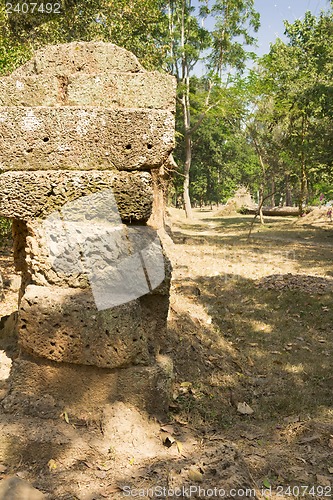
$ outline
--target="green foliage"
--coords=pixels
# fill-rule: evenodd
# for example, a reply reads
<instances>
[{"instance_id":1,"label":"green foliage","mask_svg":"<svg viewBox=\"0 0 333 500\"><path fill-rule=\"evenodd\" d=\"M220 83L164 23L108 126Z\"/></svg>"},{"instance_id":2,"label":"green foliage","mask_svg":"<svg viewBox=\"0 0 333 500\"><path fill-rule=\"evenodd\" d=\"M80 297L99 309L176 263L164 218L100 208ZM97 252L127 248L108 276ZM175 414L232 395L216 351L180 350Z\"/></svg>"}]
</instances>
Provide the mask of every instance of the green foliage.
<instances>
[{"instance_id":1,"label":"green foliage","mask_svg":"<svg viewBox=\"0 0 333 500\"><path fill-rule=\"evenodd\" d=\"M222 76L222 72L228 67L244 70L246 60L253 55L245 47L255 44L256 40L251 34L251 32L256 33L260 26L260 17L254 8L254 0L217 0L212 7L211 13L216 19L215 27L212 33L213 44L210 59L210 66Z\"/></svg>"},{"instance_id":2,"label":"green foliage","mask_svg":"<svg viewBox=\"0 0 333 500\"><path fill-rule=\"evenodd\" d=\"M261 158L265 170L264 183L273 176L282 186L284 177L288 180L300 207L307 201L313 200L319 187L333 182L332 154L333 142L332 112L333 100L332 78L333 74L333 48L331 42L333 31L333 12L321 13L317 18L307 11L304 20L297 20L292 24L285 22L286 34L289 39L288 44L278 40L271 48L270 53L262 58L257 74L252 73L249 80L254 96L255 111L250 120L248 128L250 136Z\"/></svg>"},{"instance_id":3,"label":"green foliage","mask_svg":"<svg viewBox=\"0 0 333 500\"><path fill-rule=\"evenodd\" d=\"M258 189L258 180L260 176L260 166L253 147L249 142L244 131L243 119L245 119L247 102L246 89L242 80L236 79L229 88L218 86L213 91L218 93L219 105L212 108L192 137L192 163L190 175L190 190L191 200L197 205L225 202L234 192L239 185L247 185L255 193ZM206 79L193 78L191 88L192 115L198 117L200 108L202 95L205 91ZM184 142L179 140L175 154L180 165L184 164L186 155ZM176 176L174 182L177 193L182 191L182 176ZM177 124L177 128L182 126L181 122ZM178 116L179 122L182 118Z\"/></svg>"},{"instance_id":4,"label":"green foliage","mask_svg":"<svg viewBox=\"0 0 333 500\"><path fill-rule=\"evenodd\" d=\"M223 169L221 161L216 162L214 149L207 149L208 144L206 142L206 159L201 156L197 143L203 142L202 130L205 122L212 123L218 130L222 122L224 127L228 119L232 121L231 130L235 119L239 126L244 107L240 97L241 87L238 82L231 82L231 70L241 71L249 54L244 48L244 44L254 44L254 39L250 34L251 30L255 32L259 26L259 16L253 9L254 0L214 0L211 10L205 1L201 0L201 7L198 12L192 7L191 0L168 0L169 35L170 45L168 62L170 71L177 77L178 87L177 129L182 133L182 140L178 146L175 155L183 176L183 189L186 214L191 216L190 191L193 199L202 203L208 200L220 201L222 194L219 170ZM200 60L206 64L206 75L199 79L193 75L193 69ZM210 32L202 21L208 15L214 18L215 28ZM223 140L218 147L219 153L222 148ZM177 177L176 192L180 188ZM208 140L211 146L213 141Z\"/></svg>"},{"instance_id":5,"label":"green foliage","mask_svg":"<svg viewBox=\"0 0 333 500\"><path fill-rule=\"evenodd\" d=\"M8 219L0 217L0 239L2 239L10 237L11 233L12 224L10 219Z\"/></svg>"},{"instance_id":6,"label":"green foliage","mask_svg":"<svg viewBox=\"0 0 333 500\"><path fill-rule=\"evenodd\" d=\"M167 49L164 39L167 28L167 23L162 0L61 0L61 6L60 13L44 13L36 11L25 14L14 12L6 14L4 4L0 8L0 16L1 26L0 45L1 63L0 70L2 74L8 73L28 59L34 49L47 44L65 43L73 41L83 41L98 40L112 42L134 52L148 69L161 67L165 58ZM25 3L19 0L19 4Z\"/></svg>"}]
</instances>

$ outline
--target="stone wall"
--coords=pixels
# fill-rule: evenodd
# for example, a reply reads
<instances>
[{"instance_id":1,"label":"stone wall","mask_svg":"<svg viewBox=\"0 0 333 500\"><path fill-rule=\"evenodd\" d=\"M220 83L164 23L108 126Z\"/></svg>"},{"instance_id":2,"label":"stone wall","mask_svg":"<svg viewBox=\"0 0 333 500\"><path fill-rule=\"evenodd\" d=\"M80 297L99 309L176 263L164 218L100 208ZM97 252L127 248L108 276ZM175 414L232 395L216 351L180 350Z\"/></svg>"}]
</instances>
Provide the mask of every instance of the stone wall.
<instances>
[{"instance_id":1,"label":"stone wall","mask_svg":"<svg viewBox=\"0 0 333 500\"><path fill-rule=\"evenodd\" d=\"M22 276L19 304L18 334L21 355L13 362L9 392L2 403L4 410L55 417L62 411L77 415L116 400L129 401L150 412L161 413L167 410L172 370L171 361L159 354L159 339L166 334L171 270L156 231L163 221L163 168L174 146L175 80L157 72L146 72L131 53L114 45L97 42L80 42L47 47L37 52L32 60L7 77L0 80L0 215L13 220L14 251L15 266Z\"/></svg>"}]
</instances>

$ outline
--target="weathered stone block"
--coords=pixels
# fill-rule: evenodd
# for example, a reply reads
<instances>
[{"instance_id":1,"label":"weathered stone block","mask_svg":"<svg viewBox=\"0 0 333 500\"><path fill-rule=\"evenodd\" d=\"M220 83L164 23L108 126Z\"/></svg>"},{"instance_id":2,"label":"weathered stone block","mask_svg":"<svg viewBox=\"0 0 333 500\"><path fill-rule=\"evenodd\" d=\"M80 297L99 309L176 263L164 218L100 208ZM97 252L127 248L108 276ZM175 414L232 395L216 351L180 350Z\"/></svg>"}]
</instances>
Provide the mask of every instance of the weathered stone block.
<instances>
[{"instance_id":1,"label":"weathered stone block","mask_svg":"<svg viewBox=\"0 0 333 500\"><path fill-rule=\"evenodd\" d=\"M62 411L66 411L70 419L91 413L95 415L98 410L116 401L121 401L132 404L151 414L165 417L169 407L172 381L172 362L167 356L158 356L156 362L149 366L134 366L118 370L103 369L90 366L70 365L65 363L61 364L37 358L25 359L21 358L14 361L9 381L9 393L2 402L2 406L5 412L49 418L58 418Z\"/></svg>"},{"instance_id":2,"label":"weathered stone block","mask_svg":"<svg viewBox=\"0 0 333 500\"><path fill-rule=\"evenodd\" d=\"M6 172L0 175L0 214L4 217L26 220L33 218L44 218L54 211L59 209L66 203L91 194L105 190L112 189L121 220L128 222L138 221L143 222L147 221L151 214L153 199L151 176L148 172L85 171L36 171L32 172L22 171Z\"/></svg>"},{"instance_id":3,"label":"weathered stone block","mask_svg":"<svg viewBox=\"0 0 333 500\"><path fill-rule=\"evenodd\" d=\"M24 230L15 235L14 240L24 237L25 241L16 247L25 247L24 256L14 254L16 258L23 257L25 274L29 276L26 283L38 285L52 285L87 288L91 285L96 303L99 309L105 309L128 302L148 293L168 294L170 282L170 264L164 254L156 231L146 226L130 226L122 225L120 219L113 218L112 210L103 214L99 213L97 195L92 195L91 203L96 211L86 209L78 199L81 211L76 211L77 207L75 202L64 206L61 212L56 212L48 218L42 221L32 220L27 223ZM113 204L103 197L101 202L108 206ZM90 199L86 196L82 201Z\"/></svg>"},{"instance_id":4,"label":"weathered stone block","mask_svg":"<svg viewBox=\"0 0 333 500\"><path fill-rule=\"evenodd\" d=\"M67 286L71 288L89 288L89 281L87 273L83 266L81 248L72 245L65 230L60 231L56 227L53 233L50 227L50 233L47 234L42 222L36 220L26 223L25 248L25 275L27 276L26 283L41 286L47 286L51 285L60 286ZM54 244L57 248L57 254L60 258L55 257L53 253Z\"/></svg>"},{"instance_id":5,"label":"weathered stone block","mask_svg":"<svg viewBox=\"0 0 333 500\"><path fill-rule=\"evenodd\" d=\"M135 56L130 52L111 43L97 42L72 42L72 43L57 45L51 45L38 50L30 61L13 72L13 76L25 75L27 76L36 74L51 75L66 75L78 72L91 73L105 73L117 71L126 72L135 72L145 71Z\"/></svg>"},{"instance_id":6,"label":"weathered stone block","mask_svg":"<svg viewBox=\"0 0 333 500\"><path fill-rule=\"evenodd\" d=\"M98 311L91 292L78 289L73 289L54 287L41 287L30 285L26 290L21 302L19 313L19 343L25 351L36 356L43 357L54 361L97 366L107 368L112 368L149 363L150 359L147 342L141 323L141 308L138 301L134 301L103 311Z\"/></svg>"},{"instance_id":7,"label":"weathered stone block","mask_svg":"<svg viewBox=\"0 0 333 500\"><path fill-rule=\"evenodd\" d=\"M17 78L7 77L0 78L0 106L53 106L61 103L60 83L58 79L53 76L46 77L38 76Z\"/></svg>"},{"instance_id":8,"label":"weathered stone block","mask_svg":"<svg viewBox=\"0 0 333 500\"><path fill-rule=\"evenodd\" d=\"M135 74L121 73L98 75L86 75L80 74L70 76L67 89L67 105L80 105L85 106L92 105L96 106L130 108L162 109L175 112L176 81L174 77L156 71Z\"/></svg>"},{"instance_id":9,"label":"weathered stone block","mask_svg":"<svg viewBox=\"0 0 333 500\"><path fill-rule=\"evenodd\" d=\"M172 76L156 72L129 73L87 74L78 73L65 78L41 75L0 78L0 106L24 106L28 107L39 106L98 106L106 108L134 108L161 109L175 112L176 81Z\"/></svg>"},{"instance_id":10,"label":"weathered stone block","mask_svg":"<svg viewBox=\"0 0 333 500\"><path fill-rule=\"evenodd\" d=\"M53 108L45 107L1 107L0 112L0 170L85 170L108 169L129 170L157 168L167 159L174 146L174 116L170 112L159 110L141 110L64 107Z\"/></svg>"},{"instance_id":11,"label":"weathered stone block","mask_svg":"<svg viewBox=\"0 0 333 500\"><path fill-rule=\"evenodd\" d=\"M0 482L0 498L4 500L8 499L9 500L46 500L46 496L40 491L35 488L26 481L23 480L16 476L12 476L5 479Z\"/></svg>"}]
</instances>

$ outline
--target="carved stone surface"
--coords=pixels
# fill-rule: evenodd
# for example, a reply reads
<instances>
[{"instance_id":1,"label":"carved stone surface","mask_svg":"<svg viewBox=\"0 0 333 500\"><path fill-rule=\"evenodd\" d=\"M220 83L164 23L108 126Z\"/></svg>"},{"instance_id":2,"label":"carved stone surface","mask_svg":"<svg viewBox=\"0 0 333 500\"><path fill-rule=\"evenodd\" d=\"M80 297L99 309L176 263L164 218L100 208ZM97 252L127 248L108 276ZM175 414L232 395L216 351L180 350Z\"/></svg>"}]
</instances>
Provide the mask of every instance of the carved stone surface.
<instances>
[{"instance_id":1,"label":"carved stone surface","mask_svg":"<svg viewBox=\"0 0 333 500\"><path fill-rule=\"evenodd\" d=\"M23 230L25 245L24 257L19 253L14 257L18 259L17 267L22 269L22 259L25 263L24 269L29 276L29 283L42 286L52 285L79 288L92 287L97 304L103 309L127 302L149 293L168 296L171 276L170 264L163 252L159 239L151 228L144 226L127 226L115 221L115 225L111 222L96 223L88 211L86 215L91 217L74 223L71 211L67 216L64 210L44 221L33 220L28 222Z\"/></svg>"},{"instance_id":2,"label":"carved stone surface","mask_svg":"<svg viewBox=\"0 0 333 500\"><path fill-rule=\"evenodd\" d=\"M60 84L56 77L45 77L41 76L37 76L17 78L13 78L12 76L0 78L0 106L53 106L61 101Z\"/></svg>"},{"instance_id":3,"label":"carved stone surface","mask_svg":"<svg viewBox=\"0 0 333 500\"><path fill-rule=\"evenodd\" d=\"M96 413L96 409L119 400L130 403L147 412L154 415L165 415L168 409L170 401L172 378L172 362L167 356L157 356L157 360L150 366L133 366L119 370L103 369L91 366L68 364L64 363L60 365L51 361L35 358L15 360L9 381L10 389L9 393L2 402L2 406L5 412L49 418L58 418L65 409L71 417L79 417L90 412Z\"/></svg>"}]
</instances>

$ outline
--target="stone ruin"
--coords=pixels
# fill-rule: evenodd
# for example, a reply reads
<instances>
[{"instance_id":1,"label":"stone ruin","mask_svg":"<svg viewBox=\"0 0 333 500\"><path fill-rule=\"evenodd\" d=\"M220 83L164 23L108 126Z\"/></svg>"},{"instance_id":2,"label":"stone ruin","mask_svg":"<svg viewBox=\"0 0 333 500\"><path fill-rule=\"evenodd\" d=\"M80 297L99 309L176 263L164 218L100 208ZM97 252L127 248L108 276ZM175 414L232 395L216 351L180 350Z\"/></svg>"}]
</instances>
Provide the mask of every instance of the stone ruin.
<instances>
[{"instance_id":1,"label":"stone ruin","mask_svg":"<svg viewBox=\"0 0 333 500\"><path fill-rule=\"evenodd\" d=\"M19 299L17 328L19 351L12 365L8 392L1 404L5 411L52 418L64 413L76 418L116 401L128 402L153 414L163 414L168 408L172 375L172 361L159 353L159 342L165 337L171 273L170 264L163 251L157 231L162 225L163 169L174 146L175 83L172 77L156 72L146 72L133 54L112 44L99 42L79 42L43 48L35 53L33 59L0 81L0 215L12 219L15 267L22 277Z\"/></svg>"}]
</instances>

